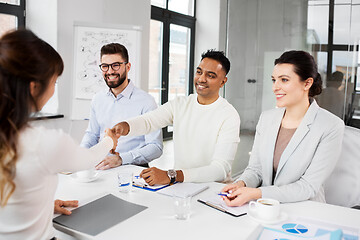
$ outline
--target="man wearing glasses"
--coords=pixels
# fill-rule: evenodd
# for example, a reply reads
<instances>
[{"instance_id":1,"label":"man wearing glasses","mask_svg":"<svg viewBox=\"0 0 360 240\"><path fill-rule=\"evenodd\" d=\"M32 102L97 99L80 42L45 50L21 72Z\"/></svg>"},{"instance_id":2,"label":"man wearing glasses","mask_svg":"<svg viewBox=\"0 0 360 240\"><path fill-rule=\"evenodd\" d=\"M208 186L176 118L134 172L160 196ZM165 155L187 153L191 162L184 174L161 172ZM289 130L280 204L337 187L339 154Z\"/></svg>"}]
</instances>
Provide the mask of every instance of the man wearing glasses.
<instances>
[{"instance_id":1,"label":"man wearing glasses","mask_svg":"<svg viewBox=\"0 0 360 240\"><path fill-rule=\"evenodd\" d=\"M152 96L145 92L135 87L128 77L128 73L131 68L131 63L129 62L128 51L123 45L116 43L110 43L102 47L100 55L101 61L100 67L104 79L109 89L96 94L92 100L89 124L81 143L83 147L89 148L97 144L104 136L105 128L111 128L117 123L122 121L145 113L154 110L157 106ZM151 161L161 156L163 147L161 129L150 134L133 137L126 137L120 138L114 155L109 155L95 168L103 170L119 166L125 164L132 164L145 166Z\"/></svg>"}]
</instances>

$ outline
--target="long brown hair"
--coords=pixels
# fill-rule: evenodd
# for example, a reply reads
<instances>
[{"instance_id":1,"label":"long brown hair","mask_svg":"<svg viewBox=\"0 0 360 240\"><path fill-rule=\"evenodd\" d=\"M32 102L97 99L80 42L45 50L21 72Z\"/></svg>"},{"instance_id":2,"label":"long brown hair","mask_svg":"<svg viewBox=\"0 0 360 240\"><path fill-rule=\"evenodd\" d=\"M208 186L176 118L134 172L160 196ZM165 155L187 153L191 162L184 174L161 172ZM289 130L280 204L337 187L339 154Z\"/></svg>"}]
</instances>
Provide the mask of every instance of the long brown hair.
<instances>
[{"instance_id":1,"label":"long brown hair","mask_svg":"<svg viewBox=\"0 0 360 240\"><path fill-rule=\"evenodd\" d=\"M63 70L63 62L60 56L52 47L29 30L22 29L9 32L2 36L0 40L0 206L5 206L16 187L14 181L16 169L16 164L18 156L17 147L19 132L28 126L29 117L33 109L38 110L37 101L48 87L52 77L61 75ZM34 97L30 92L30 82L35 82L39 89Z\"/></svg>"}]
</instances>

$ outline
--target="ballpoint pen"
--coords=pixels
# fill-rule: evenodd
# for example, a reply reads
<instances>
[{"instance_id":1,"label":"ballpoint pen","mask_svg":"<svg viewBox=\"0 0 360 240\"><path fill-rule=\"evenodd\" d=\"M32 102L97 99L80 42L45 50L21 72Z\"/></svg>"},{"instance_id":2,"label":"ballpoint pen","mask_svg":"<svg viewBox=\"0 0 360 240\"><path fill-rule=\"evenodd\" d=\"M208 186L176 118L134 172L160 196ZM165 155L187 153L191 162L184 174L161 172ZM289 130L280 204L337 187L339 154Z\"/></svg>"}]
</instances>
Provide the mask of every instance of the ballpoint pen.
<instances>
[{"instance_id":1,"label":"ballpoint pen","mask_svg":"<svg viewBox=\"0 0 360 240\"><path fill-rule=\"evenodd\" d=\"M225 193L221 192L216 195L223 196L229 197L231 194L229 193Z\"/></svg>"}]
</instances>

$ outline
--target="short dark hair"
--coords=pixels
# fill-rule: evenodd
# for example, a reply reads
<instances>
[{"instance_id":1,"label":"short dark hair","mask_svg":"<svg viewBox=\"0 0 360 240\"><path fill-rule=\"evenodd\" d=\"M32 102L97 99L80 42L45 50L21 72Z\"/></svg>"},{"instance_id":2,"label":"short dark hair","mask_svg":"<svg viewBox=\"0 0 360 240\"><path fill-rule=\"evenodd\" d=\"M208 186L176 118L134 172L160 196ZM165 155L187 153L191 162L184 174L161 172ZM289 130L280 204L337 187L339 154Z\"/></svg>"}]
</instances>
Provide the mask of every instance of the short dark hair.
<instances>
[{"instance_id":1,"label":"short dark hair","mask_svg":"<svg viewBox=\"0 0 360 240\"><path fill-rule=\"evenodd\" d=\"M213 49L209 49L201 55L201 60L205 59L203 58L209 58L218 61L222 66L226 74L227 75L230 70L230 62L228 58L225 55L223 51L217 51Z\"/></svg>"},{"instance_id":2,"label":"short dark hair","mask_svg":"<svg viewBox=\"0 0 360 240\"><path fill-rule=\"evenodd\" d=\"M111 44L107 44L103 46L102 45L100 56L101 58L103 55L112 54L120 54L123 59L127 62L129 61L128 51L127 50L125 46L121 44L117 43L109 43Z\"/></svg>"},{"instance_id":3,"label":"short dark hair","mask_svg":"<svg viewBox=\"0 0 360 240\"><path fill-rule=\"evenodd\" d=\"M304 81L309 78L313 78L313 83L309 91L309 97L313 97L320 94L322 91L322 80L320 75L318 71L317 65L313 57L308 52L302 51L292 50L283 53L278 59L276 59L274 63L276 65L285 63L294 65L294 72L300 77L302 81Z\"/></svg>"}]
</instances>

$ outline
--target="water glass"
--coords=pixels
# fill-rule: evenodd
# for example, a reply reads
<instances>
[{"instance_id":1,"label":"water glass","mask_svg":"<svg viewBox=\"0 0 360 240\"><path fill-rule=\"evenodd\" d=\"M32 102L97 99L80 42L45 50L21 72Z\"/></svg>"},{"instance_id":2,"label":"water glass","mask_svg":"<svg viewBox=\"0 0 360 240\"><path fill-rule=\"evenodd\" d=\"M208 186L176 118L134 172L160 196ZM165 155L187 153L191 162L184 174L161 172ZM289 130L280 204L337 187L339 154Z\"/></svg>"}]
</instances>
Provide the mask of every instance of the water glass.
<instances>
[{"instance_id":1,"label":"water glass","mask_svg":"<svg viewBox=\"0 0 360 240\"><path fill-rule=\"evenodd\" d=\"M120 192L128 193L128 192L132 191L133 173L131 172L124 172L122 171L117 173L118 183L118 187Z\"/></svg>"},{"instance_id":2,"label":"water glass","mask_svg":"<svg viewBox=\"0 0 360 240\"><path fill-rule=\"evenodd\" d=\"M191 196L185 196L187 197L181 196L173 196L173 200L175 213L175 218L179 220L185 220L189 219L191 211Z\"/></svg>"}]
</instances>

